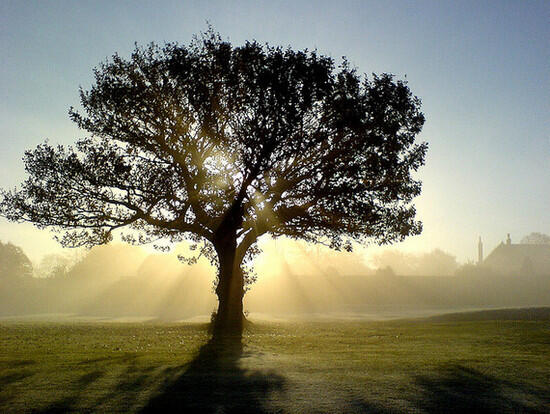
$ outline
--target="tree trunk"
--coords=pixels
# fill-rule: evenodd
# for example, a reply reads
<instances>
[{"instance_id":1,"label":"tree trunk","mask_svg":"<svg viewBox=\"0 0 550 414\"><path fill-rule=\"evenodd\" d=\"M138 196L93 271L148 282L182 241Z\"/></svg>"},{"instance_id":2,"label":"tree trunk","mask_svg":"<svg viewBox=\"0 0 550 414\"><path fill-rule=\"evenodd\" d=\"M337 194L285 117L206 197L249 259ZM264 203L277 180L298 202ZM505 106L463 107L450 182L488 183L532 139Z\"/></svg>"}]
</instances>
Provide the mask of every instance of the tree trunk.
<instances>
[{"instance_id":1,"label":"tree trunk","mask_svg":"<svg viewBox=\"0 0 550 414\"><path fill-rule=\"evenodd\" d=\"M232 338L240 340L242 336L244 315L243 312L243 303L244 289L243 276L240 266L236 259L236 249L237 245L235 233L229 232L214 244L219 258L219 278L216 293L219 301L217 313L213 323L213 340Z\"/></svg>"}]
</instances>

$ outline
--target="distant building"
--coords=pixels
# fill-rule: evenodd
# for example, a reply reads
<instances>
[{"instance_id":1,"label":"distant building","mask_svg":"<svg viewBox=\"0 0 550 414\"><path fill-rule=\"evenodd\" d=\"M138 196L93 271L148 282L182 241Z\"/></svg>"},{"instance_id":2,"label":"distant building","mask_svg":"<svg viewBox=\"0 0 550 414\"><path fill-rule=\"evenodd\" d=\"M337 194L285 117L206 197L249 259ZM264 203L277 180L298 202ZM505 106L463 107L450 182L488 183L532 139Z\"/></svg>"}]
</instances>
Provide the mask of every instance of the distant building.
<instances>
[{"instance_id":1,"label":"distant building","mask_svg":"<svg viewBox=\"0 0 550 414\"><path fill-rule=\"evenodd\" d=\"M535 274L539 275L544 274L550 275L550 244L513 244L508 233L506 243L501 243L482 261L482 265L489 268L497 273L506 274L516 274L520 275ZM481 259L482 253L481 238L478 245L478 252Z\"/></svg>"}]
</instances>

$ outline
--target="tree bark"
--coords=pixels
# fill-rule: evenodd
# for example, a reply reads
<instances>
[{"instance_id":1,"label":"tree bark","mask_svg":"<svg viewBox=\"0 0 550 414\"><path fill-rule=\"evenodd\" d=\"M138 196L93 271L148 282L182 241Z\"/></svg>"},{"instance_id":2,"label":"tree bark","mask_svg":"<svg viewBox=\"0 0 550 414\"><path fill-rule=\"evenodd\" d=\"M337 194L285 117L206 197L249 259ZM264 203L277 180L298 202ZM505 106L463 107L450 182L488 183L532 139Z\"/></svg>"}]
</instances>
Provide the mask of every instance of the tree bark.
<instances>
[{"instance_id":1,"label":"tree bark","mask_svg":"<svg viewBox=\"0 0 550 414\"><path fill-rule=\"evenodd\" d=\"M213 324L213 340L232 338L238 339L242 338L244 316L243 311L244 284L243 275L240 266L240 260L237 259L237 248L236 231L226 227L224 231L220 233L214 244L219 260L219 278L216 293L218 297L218 309Z\"/></svg>"}]
</instances>

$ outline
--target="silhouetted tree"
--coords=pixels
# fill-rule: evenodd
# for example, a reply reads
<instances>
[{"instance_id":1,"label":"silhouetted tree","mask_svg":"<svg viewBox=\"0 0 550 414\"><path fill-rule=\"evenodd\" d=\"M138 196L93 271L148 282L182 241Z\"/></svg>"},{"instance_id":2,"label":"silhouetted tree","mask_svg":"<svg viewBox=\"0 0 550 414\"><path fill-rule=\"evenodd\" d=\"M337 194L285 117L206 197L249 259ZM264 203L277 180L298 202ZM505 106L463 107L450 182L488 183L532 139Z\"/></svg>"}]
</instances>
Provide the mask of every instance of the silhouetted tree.
<instances>
[{"instance_id":1,"label":"silhouetted tree","mask_svg":"<svg viewBox=\"0 0 550 414\"><path fill-rule=\"evenodd\" d=\"M0 281L15 282L32 277L33 267L32 269L32 264L21 248L10 243L4 243L0 242Z\"/></svg>"},{"instance_id":2,"label":"silhouetted tree","mask_svg":"<svg viewBox=\"0 0 550 414\"><path fill-rule=\"evenodd\" d=\"M521 243L524 244L550 244L550 236L547 235L542 233L537 232L533 232L528 235L522 238Z\"/></svg>"},{"instance_id":3,"label":"silhouetted tree","mask_svg":"<svg viewBox=\"0 0 550 414\"><path fill-rule=\"evenodd\" d=\"M421 254L405 253L395 250L387 250L373 256L374 265L379 268L390 267L399 275L412 275L433 276L452 275L458 267L455 257L439 249L435 249L430 252Z\"/></svg>"},{"instance_id":4,"label":"silhouetted tree","mask_svg":"<svg viewBox=\"0 0 550 414\"><path fill-rule=\"evenodd\" d=\"M35 223L40 227L50 226L62 234L59 239L64 246L88 246L110 242L114 230L124 227L131 229L122 235L124 241L142 243L163 239L174 242L190 238L198 254L204 254L219 266L216 293L220 301L214 327L215 336L243 332L242 298L250 278L246 265L257 251L256 242L261 235L285 236L350 250L352 241L365 242L369 237L379 243L388 243L422 231L411 200L421 192L421 183L410 175L424 163L427 144L414 142L424 123L419 99L412 95L406 83L386 74L369 78L361 76L345 61L337 68L332 58L308 51L297 51L250 42L235 48L210 30L186 46L172 44L137 47L128 60L116 55L95 69L95 82L89 91L80 90L83 114L71 108L70 119L91 135L78 141L75 147L54 147L45 143L25 153L24 160L29 177L18 191L4 192L0 210L8 219Z\"/></svg>"},{"instance_id":5,"label":"silhouetted tree","mask_svg":"<svg viewBox=\"0 0 550 414\"><path fill-rule=\"evenodd\" d=\"M61 255L57 254L50 254L43 257L38 267L37 268L36 273L42 278L55 278L60 279L64 278L68 276L68 271L71 265L71 260L66 256Z\"/></svg>"}]
</instances>

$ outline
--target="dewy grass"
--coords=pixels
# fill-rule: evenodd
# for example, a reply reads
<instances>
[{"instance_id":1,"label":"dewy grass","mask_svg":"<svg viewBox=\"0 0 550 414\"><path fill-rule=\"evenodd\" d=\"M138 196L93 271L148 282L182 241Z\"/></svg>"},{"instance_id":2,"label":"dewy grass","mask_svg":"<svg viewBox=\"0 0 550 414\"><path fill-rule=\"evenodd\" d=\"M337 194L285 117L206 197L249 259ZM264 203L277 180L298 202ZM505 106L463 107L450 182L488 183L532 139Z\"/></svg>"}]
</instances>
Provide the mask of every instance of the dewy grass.
<instances>
[{"instance_id":1,"label":"dewy grass","mask_svg":"<svg viewBox=\"0 0 550 414\"><path fill-rule=\"evenodd\" d=\"M255 322L245 331L243 352L214 361L201 348L208 340L206 326L197 324L1 322L0 329L0 412L151 412L178 408L183 412L204 408L204 412L358 412L460 412L476 410L484 412L545 412L550 405L550 327L547 321L484 321L462 322L390 321L386 322L313 322L275 323Z\"/></svg>"}]
</instances>

